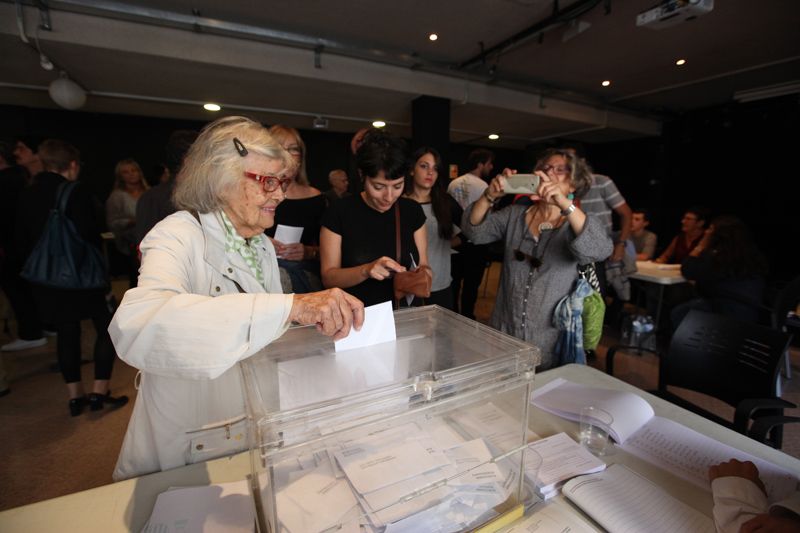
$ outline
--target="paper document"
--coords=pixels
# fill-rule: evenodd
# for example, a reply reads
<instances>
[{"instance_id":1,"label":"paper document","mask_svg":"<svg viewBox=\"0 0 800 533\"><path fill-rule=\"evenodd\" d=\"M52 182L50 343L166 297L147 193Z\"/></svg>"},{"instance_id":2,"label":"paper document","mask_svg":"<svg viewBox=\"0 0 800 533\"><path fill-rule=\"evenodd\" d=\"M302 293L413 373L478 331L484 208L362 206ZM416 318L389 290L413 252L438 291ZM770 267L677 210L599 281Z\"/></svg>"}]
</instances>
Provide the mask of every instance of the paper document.
<instances>
[{"instance_id":1,"label":"paper document","mask_svg":"<svg viewBox=\"0 0 800 533\"><path fill-rule=\"evenodd\" d=\"M711 518L690 507L642 476L619 464L614 464L603 472L574 478L564 486L563 494L611 533L626 533L634 531L641 531L651 533L713 533L715 528Z\"/></svg>"},{"instance_id":2,"label":"paper document","mask_svg":"<svg viewBox=\"0 0 800 533\"><path fill-rule=\"evenodd\" d=\"M304 228L302 227L289 226L278 224L273 238L283 244L295 244L300 242Z\"/></svg>"},{"instance_id":3,"label":"paper document","mask_svg":"<svg viewBox=\"0 0 800 533\"><path fill-rule=\"evenodd\" d=\"M337 479L333 476L329 465L323 464L276 493L276 502L281 510L281 521L291 532L318 532L338 525L342 516L358 504L346 480L342 479Z\"/></svg>"},{"instance_id":4,"label":"paper document","mask_svg":"<svg viewBox=\"0 0 800 533\"><path fill-rule=\"evenodd\" d=\"M254 504L247 479L237 482L182 488L166 491L158 496L152 513L142 533L168 533L188 531L207 533L253 533L255 529Z\"/></svg>"},{"instance_id":5,"label":"paper document","mask_svg":"<svg viewBox=\"0 0 800 533\"><path fill-rule=\"evenodd\" d=\"M606 464L592 454L585 448L577 443L565 433L559 433L530 444L528 448L538 453L542 460L535 483L542 493L550 492L555 489L558 484L577 476L601 471L606 468Z\"/></svg>"},{"instance_id":6,"label":"paper document","mask_svg":"<svg viewBox=\"0 0 800 533\"><path fill-rule=\"evenodd\" d=\"M502 533L594 533L595 529L577 514L570 509L553 503L540 502L535 504L528 512L528 517L516 522Z\"/></svg>"},{"instance_id":7,"label":"paper document","mask_svg":"<svg viewBox=\"0 0 800 533\"><path fill-rule=\"evenodd\" d=\"M376 305L365 307L365 316L363 325L360 331L352 329L347 337L335 342L335 351L337 352L364 347L386 342L392 342L396 340L396 332L391 300Z\"/></svg>"}]
</instances>

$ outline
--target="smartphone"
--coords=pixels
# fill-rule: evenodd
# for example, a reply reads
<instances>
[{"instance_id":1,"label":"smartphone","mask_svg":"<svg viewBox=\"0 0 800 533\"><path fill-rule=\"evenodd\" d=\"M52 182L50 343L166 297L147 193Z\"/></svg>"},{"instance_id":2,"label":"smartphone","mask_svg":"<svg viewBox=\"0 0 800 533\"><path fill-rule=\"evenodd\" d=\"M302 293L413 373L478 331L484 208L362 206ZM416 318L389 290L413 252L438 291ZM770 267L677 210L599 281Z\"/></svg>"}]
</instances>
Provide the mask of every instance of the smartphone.
<instances>
[{"instance_id":1,"label":"smartphone","mask_svg":"<svg viewBox=\"0 0 800 533\"><path fill-rule=\"evenodd\" d=\"M537 174L516 174L505 178L506 184L504 188L504 194L535 194L539 188L540 178Z\"/></svg>"}]
</instances>

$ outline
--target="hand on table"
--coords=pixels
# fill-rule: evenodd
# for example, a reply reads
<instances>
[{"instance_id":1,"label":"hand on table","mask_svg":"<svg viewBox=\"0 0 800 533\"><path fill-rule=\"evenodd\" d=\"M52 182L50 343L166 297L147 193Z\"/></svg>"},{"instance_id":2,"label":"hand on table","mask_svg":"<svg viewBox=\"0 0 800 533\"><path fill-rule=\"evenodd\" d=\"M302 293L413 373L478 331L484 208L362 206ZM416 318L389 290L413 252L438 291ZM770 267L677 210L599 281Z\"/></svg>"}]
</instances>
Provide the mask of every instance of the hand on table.
<instances>
[{"instance_id":1,"label":"hand on table","mask_svg":"<svg viewBox=\"0 0 800 533\"><path fill-rule=\"evenodd\" d=\"M302 325L315 324L318 330L325 335L333 337L333 340L339 340L349 335L351 326L360 331L364 318L364 305L360 300L338 288L334 288L312 293L295 294L289 319Z\"/></svg>"}]
</instances>

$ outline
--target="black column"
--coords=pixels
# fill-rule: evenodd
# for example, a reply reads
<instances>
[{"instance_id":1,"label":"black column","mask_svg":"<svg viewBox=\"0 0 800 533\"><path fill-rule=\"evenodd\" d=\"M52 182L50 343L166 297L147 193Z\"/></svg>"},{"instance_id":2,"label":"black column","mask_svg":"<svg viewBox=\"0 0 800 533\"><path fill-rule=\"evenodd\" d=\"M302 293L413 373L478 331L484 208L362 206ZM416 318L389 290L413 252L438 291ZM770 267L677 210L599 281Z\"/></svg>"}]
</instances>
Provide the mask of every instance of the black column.
<instances>
[{"instance_id":1,"label":"black column","mask_svg":"<svg viewBox=\"0 0 800 533\"><path fill-rule=\"evenodd\" d=\"M450 139L449 135L450 123L450 99L423 95L412 100L412 140L411 145L412 151L422 146L429 146L438 150L442 157L443 168L439 172L439 179L448 180L448 171L450 159Z\"/></svg>"}]
</instances>

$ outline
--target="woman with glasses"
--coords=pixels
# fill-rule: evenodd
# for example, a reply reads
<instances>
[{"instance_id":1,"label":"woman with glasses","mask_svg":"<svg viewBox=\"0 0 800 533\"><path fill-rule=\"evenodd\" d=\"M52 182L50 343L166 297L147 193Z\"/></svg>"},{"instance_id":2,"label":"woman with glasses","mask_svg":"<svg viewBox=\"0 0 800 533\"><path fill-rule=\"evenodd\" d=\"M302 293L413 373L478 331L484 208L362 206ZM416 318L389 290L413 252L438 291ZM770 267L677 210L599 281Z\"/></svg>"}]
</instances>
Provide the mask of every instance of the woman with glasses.
<instances>
[{"instance_id":1,"label":"woman with glasses","mask_svg":"<svg viewBox=\"0 0 800 533\"><path fill-rule=\"evenodd\" d=\"M276 125L269 129L270 134L290 155L295 164L293 171L285 176L290 180L285 193L285 199L278 207L275 214L275 224L266 231L275 247L278 258L279 267L285 270L291 280L291 290L285 292L304 293L322 289L319 271L319 238L321 218L327 206L325 196L316 188L310 185L306 172L305 145L297 130L288 126ZM299 243L286 243L274 238L278 225L303 228Z\"/></svg>"},{"instance_id":2,"label":"woman with glasses","mask_svg":"<svg viewBox=\"0 0 800 533\"><path fill-rule=\"evenodd\" d=\"M363 304L339 289L306 294L282 294L275 249L263 232L274 223L276 207L282 202L296 163L260 124L242 117L225 117L206 126L188 152L174 192L174 202L179 211L159 222L141 242L142 262L138 287L127 291L108 330L121 358L141 371L137 400L114 474L117 480L231 454L248 446L241 379L236 362L251 356L285 333L291 323L315 324L322 333L339 340L363 322Z\"/></svg>"},{"instance_id":3,"label":"woman with glasses","mask_svg":"<svg viewBox=\"0 0 800 533\"><path fill-rule=\"evenodd\" d=\"M406 155L403 142L377 130L371 130L365 137L356 154L358 170L363 184L363 191L359 194L344 198L331 205L323 219L320 238L322 279L325 287L339 287L362 300L366 306L394 300L392 275L416 266L427 266L427 237L424 212L417 202L402 196L407 168ZM399 259L396 252L398 238L401 250Z\"/></svg>"},{"instance_id":4,"label":"woman with glasses","mask_svg":"<svg viewBox=\"0 0 800 533\"><path fill-rule=\"evenodd\" d=\"M564 151L548 149L538 161L535 173L541 178L537 191L531 198L535 203L531 207L514 204L494 213L489 211L504 193L505 178L516 172L508 170L493 179L481 198L467 208L462 221L462 230L472 242L479 244L502 240L505 246L503 268L500 285L490 323L495 328L538 346L542 352L542 369L551 368L559 362L553 353L559 332L552 324L556 304L572 290L577 274L577 265L605 259L612 253L612 242L599 220L586 214L574 203L591 185L591 173L583 161Z\"/></svg>"}]
</instances>

